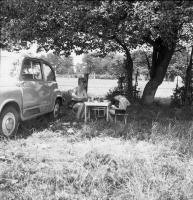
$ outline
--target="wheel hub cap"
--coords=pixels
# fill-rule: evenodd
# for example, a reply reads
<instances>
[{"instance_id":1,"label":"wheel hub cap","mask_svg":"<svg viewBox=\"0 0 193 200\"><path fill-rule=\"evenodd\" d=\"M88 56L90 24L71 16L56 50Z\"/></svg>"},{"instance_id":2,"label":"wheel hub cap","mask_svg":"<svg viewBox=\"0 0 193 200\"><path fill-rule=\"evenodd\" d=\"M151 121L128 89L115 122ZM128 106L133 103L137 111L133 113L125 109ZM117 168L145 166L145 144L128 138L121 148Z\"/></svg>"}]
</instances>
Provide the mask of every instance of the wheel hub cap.
<instances>
[{"instance_id":1,"label":"wheel hub cap","mask_svg":"<svg viewBox=\"0 0 193 200\"><path fill-rule=\"evenodd\" d=\"M8 118L10 119L7 119L6 124L5 124L7 129L10 130L12 130L14 127L14 120L12 118Z\"/></svg>"},{"instance_id":2,"label":"wheel hub cap","mask_svg":"<svg viewBox=\"0 0 193 200\"><path fill-rule=\"evenodd\" d=\"M56 104L54 110L54 117L57 117L59 114L59 104Z\"/></svg>"},{"instance_id":3,"label":"wheel hub cap","mask_svg":"<svg viewBox=\"0 0 193 200\"><path fill-rule=\"evenodd\" d=\"M13 113L7 113L4 117L2 121L2 130L4 135L9 136L13 133L14 130L16 125L16 121L15 117Z\"/></svg>"}]
</instances>

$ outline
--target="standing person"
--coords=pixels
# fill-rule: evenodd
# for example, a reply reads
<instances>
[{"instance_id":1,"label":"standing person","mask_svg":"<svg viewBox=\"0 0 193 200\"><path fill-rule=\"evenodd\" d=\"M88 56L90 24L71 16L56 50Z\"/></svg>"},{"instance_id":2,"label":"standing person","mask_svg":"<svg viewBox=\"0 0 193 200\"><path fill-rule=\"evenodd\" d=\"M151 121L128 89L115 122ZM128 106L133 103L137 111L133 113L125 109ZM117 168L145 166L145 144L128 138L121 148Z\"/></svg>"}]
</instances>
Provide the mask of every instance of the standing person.
<instances>
[{"instance_id":1,"label":"standing person","mask_svg":"<svg viewBox=\"0 0 193 200\"><path fill-rule=\"evenodd\" d=\"M111 106L109 110L110 115L109 116L109 117L112 122L113 117L112 119L112 115L114 116L116 113L116 111L125 112L128 105L129 107L131 104L127 99L125 96L120 95L116 95L114 98L114 100L118 101L118 106L114 105Z\"/></svg>"},{"instance_id":2,"label":"standing person","mask_svg":"<svg viewBox=\"0 0 193 200\"><path fill-rule=\"evenodd\" d=\"M88 97L85 86L86 86L86 82L84 78L79 78L78 81L78 87L74 88L74 90L72 92L72 100L76 103L73 105L73 109L77 110L76 115L76 117L79 121L82 117L83 119L84 109L84 100L85 102L88 98Z\"/></svg>"}]
</instances>

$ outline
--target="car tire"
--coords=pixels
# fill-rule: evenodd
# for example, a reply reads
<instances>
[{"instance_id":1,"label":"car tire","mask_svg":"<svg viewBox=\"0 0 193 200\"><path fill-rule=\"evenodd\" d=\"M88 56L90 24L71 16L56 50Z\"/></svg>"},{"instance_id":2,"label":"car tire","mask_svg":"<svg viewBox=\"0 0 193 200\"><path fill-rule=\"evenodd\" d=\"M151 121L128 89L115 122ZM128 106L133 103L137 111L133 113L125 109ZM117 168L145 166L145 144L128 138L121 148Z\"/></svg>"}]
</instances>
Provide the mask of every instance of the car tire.
<instances>
[{"instance_id":1,"label":"car tire","mask_svg":"<svg viewBox=\"0 0 193 200\"><path fill-rule=\"evenodd\" d=\"M8 138L14 136L17 132L19 125L19 114L17 110L12 106L7 106L9 107L5 107L2 112L0 116L0 133L4 136Z\"/></svg>"},{"instance_id":2,"label":"car tire","mask_svg":"<svg viewBox=\"0 0 193 200\"><path fill-rule=\"evenodd\" d=\"M57 99L55 102L54 108L51 114L51 118L54 119L58 119L60 116L61 104L60 100Z\"/></svg>"}]
</instances>

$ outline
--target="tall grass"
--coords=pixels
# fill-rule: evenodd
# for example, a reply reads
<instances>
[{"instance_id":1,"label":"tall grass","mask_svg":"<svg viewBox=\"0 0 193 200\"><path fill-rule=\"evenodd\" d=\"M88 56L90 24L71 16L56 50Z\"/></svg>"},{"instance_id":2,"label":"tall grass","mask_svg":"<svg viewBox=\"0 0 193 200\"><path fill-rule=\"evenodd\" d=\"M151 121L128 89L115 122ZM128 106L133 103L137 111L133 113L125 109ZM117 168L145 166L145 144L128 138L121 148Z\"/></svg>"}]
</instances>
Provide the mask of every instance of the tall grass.
<instances>
[{"instance_id":1,"label":"tall grass","mask_svg":"<svg viewBox=\"0 0 193 200\"><path fill-rule=\"evenodd\" d=\"M183 114L174 114L177 112L183 112L178 110L137 108L132 110L126 126L120 122L116 124L103 121L92 122L88 124L70 127L72 131L68 132L69 128L65 127L63 121L59 121L43 131L37 131L25 139L7 140L0 141L0 199L28 200L78 200L82 199L91 200L178 200L193 200L193 123L191 120L191 113ZM188 120L185 118L189 116Z\"/></svg>"}]
</instances>

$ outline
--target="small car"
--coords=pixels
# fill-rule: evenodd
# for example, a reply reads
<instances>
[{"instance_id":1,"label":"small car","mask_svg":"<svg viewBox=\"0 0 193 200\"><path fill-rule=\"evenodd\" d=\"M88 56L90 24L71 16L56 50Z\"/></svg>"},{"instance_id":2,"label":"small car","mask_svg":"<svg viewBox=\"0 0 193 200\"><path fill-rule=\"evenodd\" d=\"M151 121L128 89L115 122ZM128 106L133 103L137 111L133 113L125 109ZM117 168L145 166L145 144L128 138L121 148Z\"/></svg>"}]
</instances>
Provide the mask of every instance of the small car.
<instances>
[{"instance_id":1,"label":"small car","mask_svg":"<svg viewBox=\"0 0 193 200\"><path fill-rule=\"evenodd\" d=\"M51 113L53 118L57 118L60 113L60 108L63 101L61 92L58 87L54 70L50 64L46 61L40 58L33 57L24 55L26 56L1 56L0 61L0 133L6 137L12 136L16 134L20 121L28 120L47 113Z\"/></svg>"}]
</instances>

